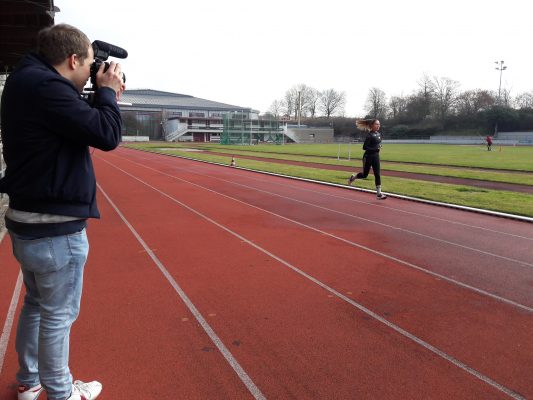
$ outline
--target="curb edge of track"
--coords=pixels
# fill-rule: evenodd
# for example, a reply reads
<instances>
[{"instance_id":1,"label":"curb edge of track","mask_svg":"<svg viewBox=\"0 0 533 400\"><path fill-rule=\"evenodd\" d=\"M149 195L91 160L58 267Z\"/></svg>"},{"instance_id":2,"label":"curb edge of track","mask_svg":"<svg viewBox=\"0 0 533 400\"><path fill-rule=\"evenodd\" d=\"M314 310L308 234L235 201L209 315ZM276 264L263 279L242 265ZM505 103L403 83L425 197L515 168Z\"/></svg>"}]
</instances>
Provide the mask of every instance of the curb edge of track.
<instances>
[{"instance_id":1,"label":"curb edge of track","mask_svg":"<svg viewBox=\"0 0 533 400\"><path fill-rule=\"evenodd\" d=\"M229 165L221 163L197 159L190 157L149 150L125 147L129 149L184 159L231 168L236 169L280 177L313 183L351 190L353 190L375 194L376 192L372 190L344 185L340 184L304 178L264 171ZM383 192L389 197L444 207L483 214L510 219L533 223L533 218L517 215L470 207L434 201L387 192Z\"/></svg>"}]
</instances>

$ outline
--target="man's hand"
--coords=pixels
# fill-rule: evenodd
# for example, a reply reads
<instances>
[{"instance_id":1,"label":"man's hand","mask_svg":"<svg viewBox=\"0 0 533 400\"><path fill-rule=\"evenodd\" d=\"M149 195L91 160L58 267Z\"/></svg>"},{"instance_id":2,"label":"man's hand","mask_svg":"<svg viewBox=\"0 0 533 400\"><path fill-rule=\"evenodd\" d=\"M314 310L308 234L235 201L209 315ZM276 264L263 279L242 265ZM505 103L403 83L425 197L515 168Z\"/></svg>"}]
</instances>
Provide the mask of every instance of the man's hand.
<instances>
[{"instance_id":1,"label":"man's hand","mask_svg":"<svg viewBox=\"0 0 533 400\"><path fill-rule=\"evenodd\" d=\"M115 91L117 100L121 97L120 96L125 89L125 85L122 78L123 76L121 69L120 64L111 61L108 69L104 72L105 63L102 63L96 75L97 88L106 87L110 87Z\"/></svg>"}]
</instances>

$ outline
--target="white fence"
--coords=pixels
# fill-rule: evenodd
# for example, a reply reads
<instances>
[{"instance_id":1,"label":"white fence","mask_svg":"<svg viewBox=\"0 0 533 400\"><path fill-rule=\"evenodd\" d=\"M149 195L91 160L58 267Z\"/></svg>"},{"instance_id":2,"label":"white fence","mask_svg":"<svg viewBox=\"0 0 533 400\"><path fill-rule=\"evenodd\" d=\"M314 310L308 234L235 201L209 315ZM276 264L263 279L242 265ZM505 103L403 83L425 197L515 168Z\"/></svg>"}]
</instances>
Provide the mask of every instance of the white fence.
<instances>
[{"instance_id":1,"label":"white fence","mask_svg":"<svg viewBox=\"0 0 533 400\"><path fill-rule=\"evenodd\" d=\"M430 139L389 139L385 138L386 143L411 144L449 144L472 145L486 145L485 137L479 136L452 136L436 135L434 136L430 136ZM493 138L493 145L511 146L528 145L533 145L533 133L521 132L501 132Z\"/></svg>"},{"instance_id":2,"label":"white fence","mask_svg":"<svg viewBox=\"0 0 533 400\"><path fill-rule=\"evenodd\" d=\"M501 132L497 134L497 139L502 140L511 140L515 141L519 144L533 145L533 132Z\"/></svg>"},{"instance_id":3,"label":"white fence","mask_svg":"<svg viewBox=\"0 0 533 400\"><path fill-rule=\"evenodd\" d=\"M148 142L149 140L149 136L122 136L122 142Z\"/></svg>"}]
</instances>

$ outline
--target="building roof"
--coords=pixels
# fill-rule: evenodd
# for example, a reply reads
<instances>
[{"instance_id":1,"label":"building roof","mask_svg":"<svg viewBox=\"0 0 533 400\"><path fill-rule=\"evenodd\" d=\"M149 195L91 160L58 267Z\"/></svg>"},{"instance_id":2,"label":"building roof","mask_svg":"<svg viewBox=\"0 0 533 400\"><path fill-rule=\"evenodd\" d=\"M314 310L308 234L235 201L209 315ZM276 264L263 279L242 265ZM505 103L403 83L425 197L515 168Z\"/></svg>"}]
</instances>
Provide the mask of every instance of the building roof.
<instances>
[{"instance_id":1,"label":"building roof","mask_svg":"<svg viewBox=\"0 0 533 400\"><path fill-rule=\"evenodd\" d=\"M122 108L126 108L131 107L135 108L139 107L146 108L160 108L183 109L233 111L251 111L250 107L242 107L199 98L189 95L168 92L149 89L137 89L133 90L126 90L121 97L121 102L133 104Z\"/></svg>"},{"instance_id":2,"label":"building roof","mask_svg":"<svg viewBox=\"0 0 533 400\"><path fill-rule=\"evenodd\" d=\"M37 34L42 28L53 25L55 13L60 10L54 6L53 0L0 0L0 73L12 72L13 68L24 55L35 48Z\"/></svg>"}]
</instances>

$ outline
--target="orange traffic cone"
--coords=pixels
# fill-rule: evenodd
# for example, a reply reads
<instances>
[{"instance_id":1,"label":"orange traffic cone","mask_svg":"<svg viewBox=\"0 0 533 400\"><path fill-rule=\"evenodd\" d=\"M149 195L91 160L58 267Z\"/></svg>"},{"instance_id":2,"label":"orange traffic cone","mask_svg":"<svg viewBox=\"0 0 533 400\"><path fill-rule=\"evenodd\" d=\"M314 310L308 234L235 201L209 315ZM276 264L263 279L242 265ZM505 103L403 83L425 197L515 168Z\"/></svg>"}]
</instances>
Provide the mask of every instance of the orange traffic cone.
<instances>
[{"instance_id":1,"label":"orange traffic cone","mask_svg":"<svg viewBox=\"0 0 533 400\"><path fill-rule=\"evenodd\" d=\"M235 167L236 165L235 158L233 155L230 166Z\"/></svg>"}]
</instances>

